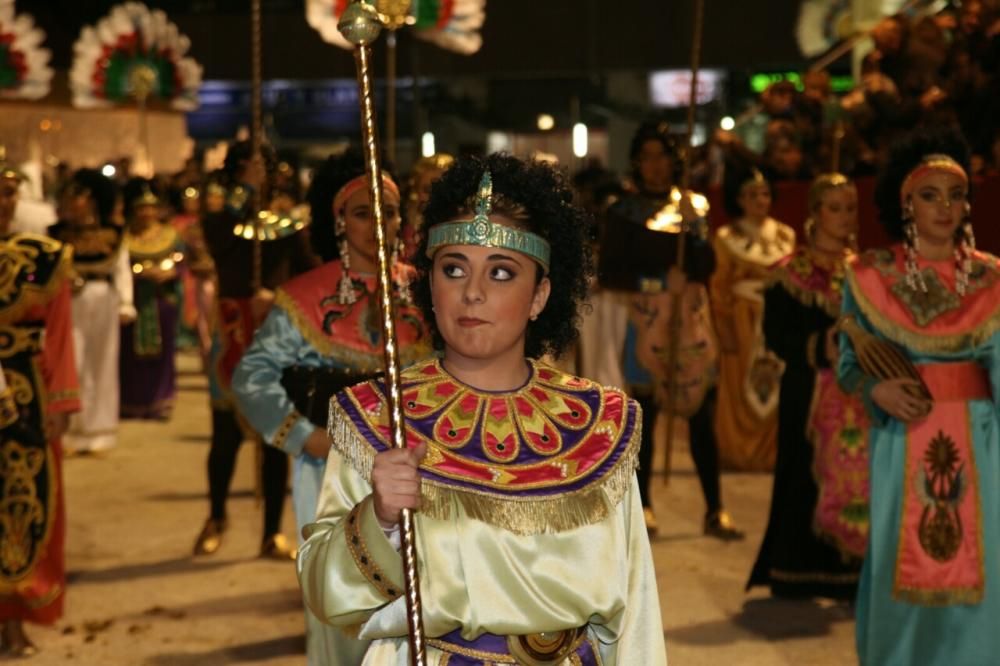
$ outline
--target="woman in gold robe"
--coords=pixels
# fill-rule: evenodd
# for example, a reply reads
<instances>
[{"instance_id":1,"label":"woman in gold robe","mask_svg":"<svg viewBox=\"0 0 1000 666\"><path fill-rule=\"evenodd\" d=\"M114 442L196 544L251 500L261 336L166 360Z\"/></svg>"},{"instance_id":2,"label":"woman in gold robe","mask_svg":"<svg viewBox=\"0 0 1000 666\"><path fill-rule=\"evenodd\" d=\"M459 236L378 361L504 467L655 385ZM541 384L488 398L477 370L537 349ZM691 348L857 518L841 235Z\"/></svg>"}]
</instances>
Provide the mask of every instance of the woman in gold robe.
<instances>
[{"instance_id":1,"label":"woman in gold robe","mask_svg":"<svg viewBox=\"0 0 1000 666\"><path fill-rule=\"evenodd\" d=\"M425 212L426 226L416 258L418 274L414 293L437 337L442 356L416 364L401 375L407 449L388 448L384 383L375 379L337 394L331 401L329 431L332 441L318 512L299 557L299 575L307 606L322 620L370 642L362 664L404 666L410 663L404 607L398 521L401 509L420 509L414 514L428 663L475 665L520 663L665 666L666 660L659 600L635 474L642 410L621 391L564 373L536 359L565 350L575 340L577 314L592 272L583 214L569 203L572 197L558 175L547 166L498 155L460 160L435 185Z\"/></svg>"},{"instance_id":2,"label":"woman in gold robe","mask_svg":"<svg viewBox=\"0 0 1000 666\"><path fill-rule=\"evenodd\" d=\"M727 169L724 187L727 212L737 221L718 229L714 241L717 268L708 283L720 349L718 396L715 425L722 468L745 471L765 471L773 469L776 454L777 404L782 364L779 358L765 349L762 331L763 293L765 283L775 265L795 249L795 233L790 227L770 217L771 186L758 169L730 165Z\"/></svg>"}]
</instances>

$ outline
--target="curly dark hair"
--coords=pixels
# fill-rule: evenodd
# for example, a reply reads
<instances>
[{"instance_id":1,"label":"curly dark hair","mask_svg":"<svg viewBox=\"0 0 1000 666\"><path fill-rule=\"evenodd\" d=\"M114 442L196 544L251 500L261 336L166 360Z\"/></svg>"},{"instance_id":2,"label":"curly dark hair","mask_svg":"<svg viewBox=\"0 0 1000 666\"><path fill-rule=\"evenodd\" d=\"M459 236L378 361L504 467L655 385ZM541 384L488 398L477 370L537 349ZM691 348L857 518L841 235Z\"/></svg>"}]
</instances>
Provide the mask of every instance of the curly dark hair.
<instances>
[{"instance_id":1,"label":"curly dark hair","mask_svg":"<svg viewBox=\"0 0 1000 666\"><path fill-rule=\"evenodd\" d=\"M906 176L928 155L941 154L949 156L965 169L966 173L970 173L970 150L960 132L954 127L930 127L917 130L894 144L888 160L879 175L875 191L875 202L878 209L880 223L891 238L898 241L904 239L904 222L900 192Z\"/></svg>"},{"instance_id":2,"label":"curly dark hair","mask_svg":"<svg viewBox=\"0 0 1000 666\"><path fill-rule=\"evenodd\" d=\"M355 148L348 148L344 153L329 156L315 172L306 196L311 211L310 240L313 251L326 262L339 258L339 250L334 234L335 217L332 207L334 198L341 188L350 181L365 173L365 162L363 154Z\"/></svg>"},{"instance_id":3,"label":"curly dark hair","mask_svg":"<svg viewBox=\"0 0 1000 666\"><path fill-rule=\"evenodd\" d=\"M590 280L594 271L589 239L593 220L583 211L572 204L572 193L561 174L545 164L523 161L502 153L483 158L470 156L459 159L432 187L430 198L424 210L425 228L471 215L469 202L477 190L484 171L488 168L493 178L494 213L510 214L505 208L516 209L525 229L541 236L551 244L550 273L551 293L546 306L537 319L528 323L525 352L528 357L537 358L546 354L558 356L577 339L579 310L588 293ZM429 277L434 260L427 256L428 233L422 235L414 261L418 274L413 287L414 296L433 332L437 349L443 348L443 341L435 325ZM538 280L544 277L539 267Z\"/></svg>"}]
</instances>

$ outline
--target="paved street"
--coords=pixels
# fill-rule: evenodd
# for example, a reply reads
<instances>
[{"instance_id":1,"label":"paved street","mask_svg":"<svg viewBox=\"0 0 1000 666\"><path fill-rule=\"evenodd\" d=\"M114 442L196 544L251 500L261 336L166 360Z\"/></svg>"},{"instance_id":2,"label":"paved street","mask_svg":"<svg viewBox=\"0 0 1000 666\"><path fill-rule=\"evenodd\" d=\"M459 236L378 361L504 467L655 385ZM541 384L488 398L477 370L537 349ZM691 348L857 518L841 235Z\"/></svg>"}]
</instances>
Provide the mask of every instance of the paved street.
<instances>
[{"instance_id":1,"label":"paved street","mask_svg":"<svg viewBox=\"0 0 1000 666\"><path fill-rule=\"evenodd\" d=\"M253 496L253 449L246 445L241 452L230 508L230 529L221 551L211 558L193 559L189 550L207 512L205 461L208 448L209 417L204 378L195 373L195 357L181 356L181 393L171 423L125 423L119 448L102 458L82 457L65 462L69 525L67 553L70 576L66 616L55 627L30 633L43 650L34 664L193 666L230 664L303 665L303 622L293 565L256 559L261 518ZM675 475L669 488L656 478L656 505L662 534L653 544L670 657L673 666L854 664L852 615L847 607L824 604L772 602L760 591L748 596L742 590L766 519L771 477L764 475L726 475L723 483L726 502L749 540L729 545L701 537L702 502L686 448L681 442L674 456ZM291 536L293 522L289 508L284 525Z\"/></svg>"}]
</instances>

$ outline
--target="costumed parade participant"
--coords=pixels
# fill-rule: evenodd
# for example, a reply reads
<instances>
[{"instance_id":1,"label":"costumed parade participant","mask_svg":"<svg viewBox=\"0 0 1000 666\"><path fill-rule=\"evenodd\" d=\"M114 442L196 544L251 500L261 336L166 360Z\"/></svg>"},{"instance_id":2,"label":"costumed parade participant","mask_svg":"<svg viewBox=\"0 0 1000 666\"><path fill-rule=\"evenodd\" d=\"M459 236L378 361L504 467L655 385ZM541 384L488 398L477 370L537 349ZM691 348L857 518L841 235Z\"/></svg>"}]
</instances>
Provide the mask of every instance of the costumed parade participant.
<instances>
[{"instance_id":1,"label":"costumed parade participant","mask_svg":"<svg viewBox=\"0 0 1000 666\"><path fill-rule=\"evenodd\" d=\"M124 188L125 214L127 222L126 243L134 276L134 304L137 313L135 321L122 325L120 363L121 389L121 414L122 418L167 419L171 413L176 392L175 356L177 341L181 295L180 271L184 257L184 247L175 227L160 220L161 203L150 182L140 178L132 181Z\"/></svg>"},{"instance_id":2,"label":"costumed parade participant","mask_svg":"<svg viewBox=\"0 0 1000 666\"><path fill-rule=\"evenodd\" d=\"M211 266L194 265L189 261L190 257L185 256L186 270L180 272L182 299L177 347L181 349L197 348L205 357L210 346L210 316L211 308L206 308L204 295L205 273L211 271ZM202 202L201 190L190 184L179 193L180 203L180 210L171 220L171 224L185 245L199 245L203 251L198 254L207 258L210 265L210 258L203 248L204 242L200 222Z\"/></svg>"},{"instance_id":3,"label":"costumed parade participant","mask_svg":"<svg viewBox=\"0 0 1000 666\"><path fill-rule=\"evenodd\" d=\"M50 235L73 248L74 277L72 307L73 338L82 409L72 416L64 445L67 454L100 452L113 448L117 443L120 397L119 357L120 353L120 324L133 321L136 315L133 303L133 277L127 249L123 248L123 229L117 188L111 180L94 169L79 169L63 188L59 198L59 222L49 228Z\"/></svg>"},{"instance_id":4,"label":"costumed parade participant","mask_svg":"<svg viewBox=\"0 0 1000 666\"><path fill-rule=\"evenodd\" d=\"M454 157L444 153L439 153L420 158L413 166L408 180L406 184L404 219L400 234L403 247L403 257L408 261L412 259L419 241L419 234L423 226L422 210L429 199L432 184L454 163Z\"/></svg>"},{"instance_id":5,"label":"costumed parade participant","mask_svg":"<svg viewBox=\"0 0 1000 666\"><path fill-rule=\"evenodd\" d=\"M714 322L720 348L718 402L714 420L721 465L729 469L747 471L773 470L776 455L777 409L782 363L778 357L766 349L762 328L763 293L765 283L777 263L789 255L795 248L795 230L769 216L772 194L770 184L758 169L733 161L727 165L723 187L726 212L736 221L717 230L713 243L717 265L709 283Z\"/></svg>"},{"instance_id":6,"label":"costumed parade participant","mask_svg":"<svg viewBox=\"0 0 1000 666\"><path fill-rule=\"evenodd\" d=\"M80 409L71 317L72 249L48 237L25 233L11 233L10 227L22 177L19 172L0 163L0 253L3 257L3 291L0 295L0 362L3 366L4 385L10 391L0 393L0 517L3 526L0 535L0 652L16 657L29 656L39 651L24 632L24 622L53 625L62 615L66 583L64 554L65 522L61 439L69 423L68 415Z\"/></svg>"},{"instance_id":7,"label":"costumed parade participant","mask_svg":"<svg viewBox=\"0 0 1000 666\"><path fill-rule=\"evenodd\" d=\"M254 331L267 314L274 299L273 290L293 277L315 267L316 261L310 250L305 220L293 221L265 211L258 214L253 208L254 192L266 187L273 168L273 155L267 150L263 158L253 158L250 143L243 142L232 145L225 159L230 188L225 204L220 208L208 204L201 224L207 245L216 269L218 282L217 312L209 372L212 407L212 440L208 460L210 515L196 541L193 552L197 555L212 554L219 549L226 526L226 503L239 449L244 437L244 428L231 385L233 370L252 341ZM294 549L279 529L287 489L288 463L287 455L276 447L263 446L260 475L264 506L261 556L282 559L294 558ZM261 238L261 290L255 294L251 283L254 270L254 232Z\"/></svg>"},{"instance_id":8,"label":"costumed parade participant","mask_svg":"<svg viewBox=\"0 0 1000 666\"><path fill-rule=\"evenodd\" d=\"M633 178L639 191L618 201L609 208L600 250L600 282L604 288L632 292L629 302L629 319L622 348L624 376L631 395L642 407L644 421L638 473L639 485L646 523L651 535L657 531L649 489L653 461L655 424L658 411L666 408L665 387L670 381L665 355L669 334L670 301L676 293L684 299L685 326L678 399L674 408L689 419L691 452L706 504L704 534L729 540L743 536L722 506L717 446L713 426L716 399L714 385L716 355L705 286L715 266L712 246L705 241L707 202L699 212L691 203L691 193L682 194L674 185L676 158L674 143L665 129L655 124L641 127L633 138L630 153L634 168ZM668 270L677 255L677 232L683 228L689 236L684 268ZM678 218L669 221L672 226L656 232L646 225L668 207ZM609 312L617 310L610 304L604 305Z\"/></svg>"},{"instance_id":9,"label":"costumed parade participant","mask_svg":"<svg viewBox=\"0 0 1000 666\"><path fill-rule=\"evenodd\" d=\"M316 522L300 552L299 573L306 603L325 622L354 630L370 644L363 664L410 664L397 522L402 508L414 508L428 663L515 663L512 654L536 653L538 662L558 664L666 664L666 658L656 581L634 473L641 429L640 407L620 391L565 374L534 359L549 353L556 356L576 338L576 320L591 272L585 215L571 204L572 195L552 168L497 155L459 160L435 185L425 212L425 230L418 253L415 297L436 333L442 354L402 372L402 404L409 450L388 449L386 408L381 381L366 382L337 394L331 404L330 433L332 444Z\"/></svg>"},{"instance_id":10,"label":"costumed parade participant","mask_svg":"<svg viewBox=\"0 0 1000 666\"><path fill-rule=\"evenodd\" d=\"M880 220L896 244L862 254L848 269L842 309L845 335L840 336L839 382L849 391L861 390L870 414L869 447L871 463L870 538L857 595L856 636L860 663L864 666L911 664L925 666L968 666L995 663L1000 650L997 620L1000 615L1000 424L997 419L1000 390L1000 263L996 257L976 250L970 219L968 149L957 131L915 134L895 146L875 188Z\"/></svg>"},{"instance_id":11,"label":"costumed parade participant","mask_svg":"<svg viewBox=\"0 0 1000 666\"><path fill-rule=\"evenodd\" d=\"M809 190L809 217L805 224L805 238L793 254L779 263L764 294L764 343L786 364L781 383L776 463L768 526L747 586L766 585L778 597L824 597L853 601L868 536L868 463L866 435L869 425L860 396L845 394L837 384L835 370L837 360L836 319L839 315L846 262L854 255L853 240L857 227L857 191L853 183L840 173L818 176Z\"/></svg>"},{"instance_id":12,"label":"costumed parade participant","mask_svg":"<svg viewBox=\"0 0 1000 666\"><path fill-rule=\"evenodd\" d=\"M265 441L293 456L292 491L298 532L316 519L316 509L330 445L326 430L330 399L336 391L376 375L383 366L383 340L377 300L377 249L364 160L360 152L350 151L328 159L315 174L308 196L312 212L311 239L315 252L326 261L322 266L298 276L277 290L275 304L234 373L233 388L243 414ZM405 366L432 353L427 329L408 292L414 269L398 262L393 269L401 362ZM310 664L359 664L366 643L350 641L308 612L307 652ZM393 226L399 225L399 190L386 174L384 215Z\"/></svg>"}]
</instances>

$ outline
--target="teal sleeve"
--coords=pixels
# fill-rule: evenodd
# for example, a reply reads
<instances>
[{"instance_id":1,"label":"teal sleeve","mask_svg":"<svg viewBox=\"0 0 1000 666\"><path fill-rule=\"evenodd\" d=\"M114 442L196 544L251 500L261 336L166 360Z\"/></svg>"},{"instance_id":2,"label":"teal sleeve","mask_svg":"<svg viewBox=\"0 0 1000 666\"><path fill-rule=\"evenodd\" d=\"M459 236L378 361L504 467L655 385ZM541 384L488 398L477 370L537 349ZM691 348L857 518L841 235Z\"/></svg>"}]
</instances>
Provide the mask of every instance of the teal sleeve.
<instances>
[{"instance_id":1,"label":"teal sleeve","mask_svg":"<svg viewBox=\"0 0 1000 666\"><path fill-rule=\"evenodd\" d=\"M845 392L860 395L868 413L876 425L883 425L890 416L875 404L871 397L872 390L879 380L864 373L860 367L852 344L847 336L841 333L838 337L839 351L839 357L837 371L838 381L841 387ZM852 316L857 322L859 326L870 333L875 334L870 324L858 308L848 283L845 282L843 295L841 312L842 316Z\"/></svg>"},{"instance_id":2,"label":"teal sleeve","mask_svg":"<svg viewBox=\"0 0 1000 666\"><path fill-rule=\"evenodd\" d=\"M234 372L232 386L242 414L256 431L270 444L282 449L295 457L302 453L306 440L315 428L305 417L298 413L281 382L282 372L307 354L311 348L280 307L273 307Z\"/></svg>"}]
</instances>

